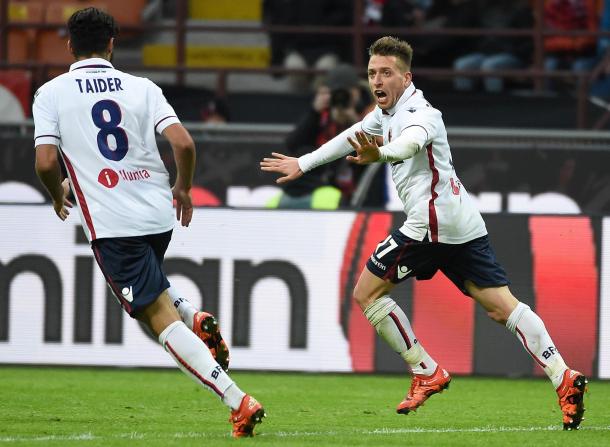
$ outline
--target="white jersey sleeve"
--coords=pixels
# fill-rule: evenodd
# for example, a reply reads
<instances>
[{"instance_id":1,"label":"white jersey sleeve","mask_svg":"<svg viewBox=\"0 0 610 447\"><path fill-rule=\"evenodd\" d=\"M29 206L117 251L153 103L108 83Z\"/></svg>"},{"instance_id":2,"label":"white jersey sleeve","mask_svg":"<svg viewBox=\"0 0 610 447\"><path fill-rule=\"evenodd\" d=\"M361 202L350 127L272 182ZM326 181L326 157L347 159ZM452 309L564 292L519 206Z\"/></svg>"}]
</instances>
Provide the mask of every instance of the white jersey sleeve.
<instances>
[{"instance_id":1,"label":"white jersey sleeve","mask_svg":"<svg viewBox=\"0 0 610 447\"><path fill-rule=\"evenodd\" d=\"M307 172L317 167L335 160L352 152L353 148L347 139L354 138L357 131L362 131L371 135L382 136L383 132L379 118L381 115L381 110L377 108L365 115L363 120L353 125L321 146L316 150L300 157L298 161L301 171Z\"/></svg>"},{"instance_id":2,"label":"white jersey sleeve","mask_svg":"<svg viewBox=\"0 0 610 447\"><path fill-rule=\"evenodd\" d=\"M361 128L365 133L372 135L379 136L383 136L383 130L381 121L382 110L376 107L363 118Z\"/></svg>"},{"instance_id":3,"label":"white jersey sleeve","mask_svg":"<svg viewBox=\"0 0 610 447\"><path fill-rule=\"evenodd\" d=\"M168 102L163 94L162 90L155 84L151 82L151 94L154 98L154 117L155 129L157 133L162 134L163 130L172 124L178 123L180 122L172 106Z\"/></svg>"},{"instance_id":4,"label":"white jersey sleeve","mask_svg":"<svg viewBox=\"0 0 610 447\"><path fill-rule=\"evenodd\" d=\"M35 146L45 144L60 145L60 139L59 123L53 90L49 88L46 85L39 88L34 97L34 101L32 109L35 125Z\"/></svg>"},{"instance_id":5,"label":"white jersey sleeve","mask_svg":"<svg viewBox=\"0 0 610 447\"><path fill-rule=\"evenodd\" d=\"M409 126L394 140L380 147L379 146L380 156L379 162L394 162L404 160L412 157L424 147L428 139L428 133L422 128L418 126Z\"/></svg>"},{"instance_id":6,"label":"white jersey sleeve","mask_svg":"<svg viewBox=\"0 0 610 447\"><path fill-rule=\"evenodd\" d=\"M348 137L355 138L355 132L361 129L361 123L359 122L342 132L324 144L314 151L299 157L298 161L299 167L302 172L307 172L317 167L335 160L352 152L353 148L349 142Z\"/></svg>"}]
</instances>

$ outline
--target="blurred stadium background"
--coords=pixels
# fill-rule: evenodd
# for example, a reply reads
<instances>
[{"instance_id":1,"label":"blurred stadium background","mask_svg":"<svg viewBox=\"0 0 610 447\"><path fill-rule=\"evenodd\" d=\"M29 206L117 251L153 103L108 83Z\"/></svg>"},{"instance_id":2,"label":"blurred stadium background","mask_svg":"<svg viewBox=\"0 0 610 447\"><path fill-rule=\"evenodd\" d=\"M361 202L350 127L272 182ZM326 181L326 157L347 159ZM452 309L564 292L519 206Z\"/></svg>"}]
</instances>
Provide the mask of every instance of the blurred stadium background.
<instances>
[{"instance_id":1,"label":"blurred stadium background","mask_svg":"<svg viewBox=\"0 0 610 447\"><path fill-rule=\"evenodd\" d=\"M434 0L350 0L308 3L310 10L323 11L318 20L289 17L279 23L273 12L302 2L184 0L0 1L0 293L0 364L169 367L174 365L153 340L116 305L96 267L75 213L65 224L55 218L35 174L31 102L38 85L66 70L72 60L65 48L65 22L74 10L93 4L113 14L122 27L113 62L116 67L157 81L198 144L195 186L196 212L190 229L177 229L166 259L169 276L196 303L217 314L232 350L233 370L404 373L404 363L379 342L349 295L370 250L404 218L384 171L361 174L354 196L334 211L267 209L280 192L272 176L259 172L258 161L273 150L282 151L287 136L312 101L314 78L326 74L324 68L286 66L273 53L278 39L310 38L309 49L330 42L340 42L337 59L352 64L365 80L366 46L377 37L391 33L414 42L414 82L444 115L459 177L480 204L499 258L512 278L514 293L541 315L568 363L593 378L610 379L610 108L604 91L610 1L582 2L595 5L592 27L550 28L545 18L545 0L526 1L532 24L519 28L484 20L465 26L451 26L450 16L466 2ZM405 307L418 335L443 366L454 374L528 377L542 374L507 330L496 326L439 273L432 281L403 284L393 295ZM504 83L501 91L487 92L480 83L490 72L470 68L458 74L476 82L472 91L456 90L454 58L461 51L443 46L450 42L465 51L477 41L490 38L530 51L521 67L493 71ZM583 71L568 67L548 68L545 38L592 39L595 47L580 55L592 63ZM349 13L340 22L325 21L323 12L332 3ZM481 17L503 2L476 0ZM169 148L159 141L162 154L172 172ZM309 84L294 86L293 76L303 76ZM219 120L208 119L213 111L222 116ZM426 45L441 39L440 47Z\"/></svg>"}]
</instances>

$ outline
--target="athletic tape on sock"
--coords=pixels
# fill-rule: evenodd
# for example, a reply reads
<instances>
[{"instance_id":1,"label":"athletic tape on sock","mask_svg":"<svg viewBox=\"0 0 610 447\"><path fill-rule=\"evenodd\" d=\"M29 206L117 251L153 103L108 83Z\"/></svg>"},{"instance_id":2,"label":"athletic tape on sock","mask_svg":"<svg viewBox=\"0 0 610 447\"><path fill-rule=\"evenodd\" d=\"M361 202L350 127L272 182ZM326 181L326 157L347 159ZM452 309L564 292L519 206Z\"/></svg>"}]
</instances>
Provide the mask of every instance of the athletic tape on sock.
<instances>
[{"instance_id":1,"label":"athletic tape on sock","mask_svg":"<svg viewBox=\"0 0 610 447\"><path fill-rule=\"evenodd\" d=\"M386 295L375 301L364 310L364 313L366 317L375 328L379 322L393 311L397 306L393 299Z\"/></svg>"},{"instance_id":2,"label":"athletic tape on sock","mask_svg":"<svg viewBox=\"0 0 610 447\"><path fill-rule=\"evenodd\" d=\"M506 323L506 327L514 334L516 333L516 327L526 311L530 310L529 306L521 302L519 302L515 309L511 313Z\"/></svg>"},{"instance_id":3,"label":"athletic tape on sock","mask_svg":"<svg viewBox=\"0 0 610 447\"><path fill-rule=\"evenodd\" d=\"M410 365L418 365L422 360L424 356L424 352L419 343L415 343L417 344L413 344L411 348L401 354L402 358Z\"/></svg>"}]
</instances>

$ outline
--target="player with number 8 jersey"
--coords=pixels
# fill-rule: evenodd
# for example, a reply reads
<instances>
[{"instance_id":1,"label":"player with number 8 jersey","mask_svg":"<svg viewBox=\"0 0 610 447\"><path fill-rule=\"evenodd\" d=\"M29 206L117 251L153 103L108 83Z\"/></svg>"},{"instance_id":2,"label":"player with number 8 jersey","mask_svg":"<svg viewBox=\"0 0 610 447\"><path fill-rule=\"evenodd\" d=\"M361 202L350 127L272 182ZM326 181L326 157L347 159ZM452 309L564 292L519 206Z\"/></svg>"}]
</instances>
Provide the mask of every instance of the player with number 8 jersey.
<instances>
[{"instance_id":1,"label":"player with number 8 jersey","mask_svg":"<svg viewBox=\"0 0 610 447\"><path fill-rule=\"evenodd\" d=\"M169 175L160 157L154 132L161 134L168 126L180 122L172 106L168 103L159 87L149 80L116 70L108 60L101 58L89 58L72 63L69 71L44 84L36 93L33 108L35 123L35 145L50 144L58 146L72 184L83 222L83 227L90 241L99 238L137 236L168 231L173 228L172 196L169 186Z\"/></svg>"},{"instance_id":2,"label":"player with number 8 jersey","mask_svg":"<svg viewBox=\"0 0 610 447\"><path fill-rule=\"evenodd\" d=\"M72 203L66 198L69 184L78 202L82 225L90 241L93 253L110 289L128 314L146 325L182 371L198 384L215 394L231 411L230 420L234 437L253 436L255 427L265 415L263 407L252 397L244 393L227 374L229 354L214 315L198 310L169 283L162 264L171 239L174 224L172 198L176 201L176 218L184 226L189 226L193 213L191 191L195 162L195 144L159 88L151 81L116 70L110 62L118 29L113 17L95 8L85 8L74 13L68 21L69 48L76 60L68 72L44 84L36 93L33 106L35 126L36 172L52 199L55 212L61 220L66 220ZM172 147L177 169L175 184L170 188L169 175L159 155L154 132L162 134ZM62 182L58 151L65 162L70 182Z\"/></svg>"}]
</instances>

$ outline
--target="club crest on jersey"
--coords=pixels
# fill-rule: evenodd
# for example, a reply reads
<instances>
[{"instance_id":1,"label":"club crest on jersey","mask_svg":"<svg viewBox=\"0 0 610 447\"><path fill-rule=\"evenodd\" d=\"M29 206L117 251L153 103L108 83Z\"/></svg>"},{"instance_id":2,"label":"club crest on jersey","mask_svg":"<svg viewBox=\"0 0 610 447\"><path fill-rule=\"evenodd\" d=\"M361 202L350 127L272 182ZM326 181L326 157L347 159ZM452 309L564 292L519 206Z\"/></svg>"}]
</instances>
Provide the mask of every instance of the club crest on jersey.
<instances>
[{"instance_id":1,"label":"club crest on jersey","mask_svg":"<svg viewBox=\"0 0 610 447\"><path fill-rule=\"evenodd\" d=\"M100 172L98 176L98 182L104 186L108 188L114 188L118 183L119 179L119 175L114 170L107 168L103 168Z\"/></svg>"}]
</instances>

